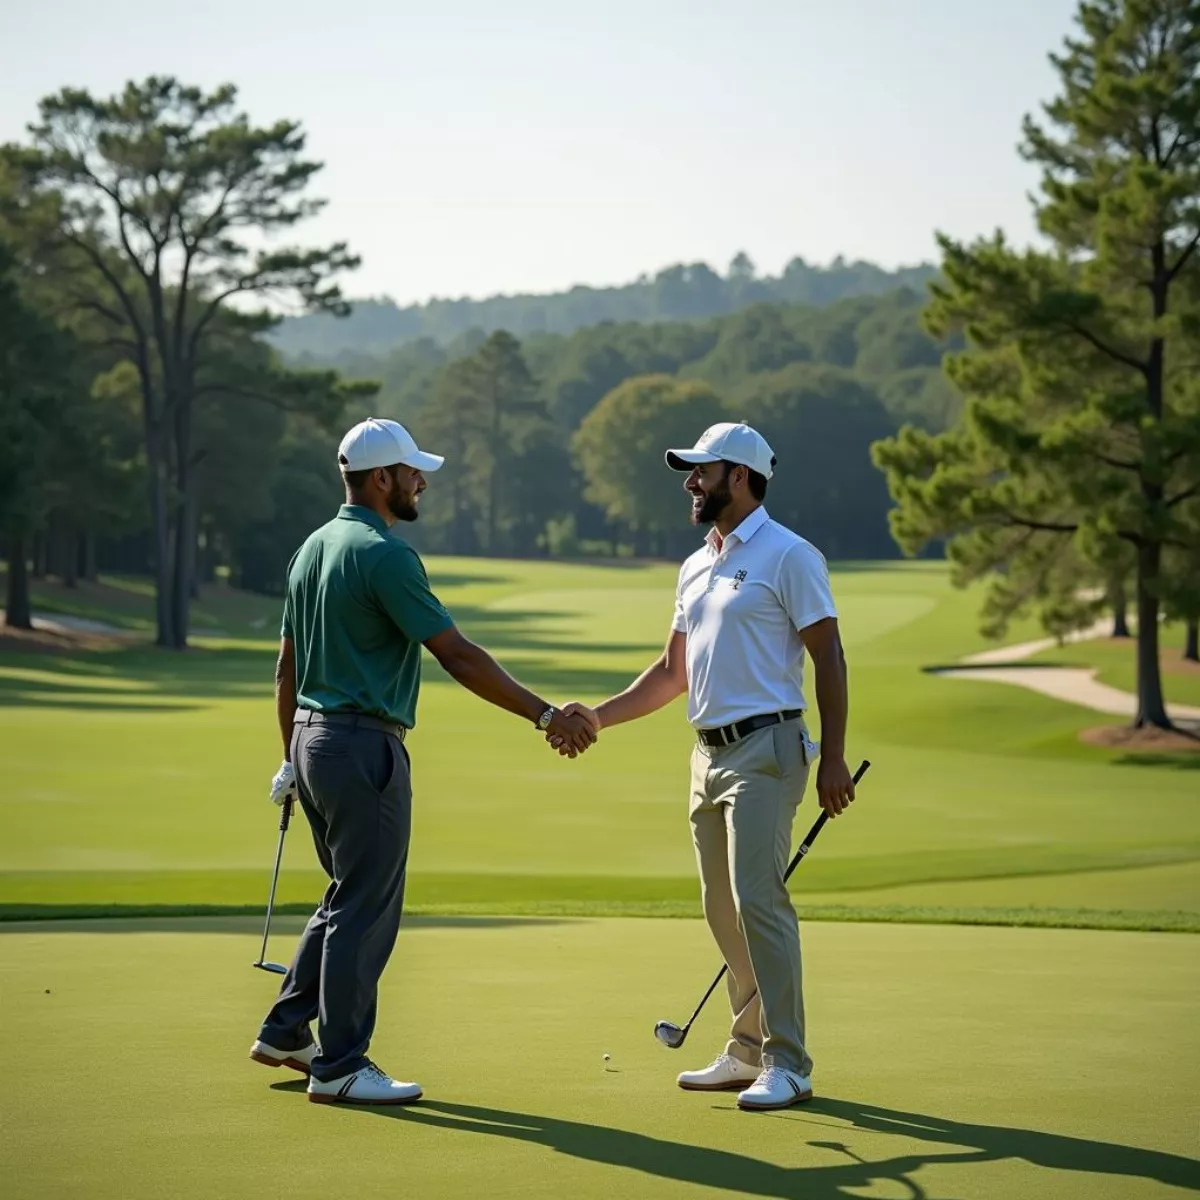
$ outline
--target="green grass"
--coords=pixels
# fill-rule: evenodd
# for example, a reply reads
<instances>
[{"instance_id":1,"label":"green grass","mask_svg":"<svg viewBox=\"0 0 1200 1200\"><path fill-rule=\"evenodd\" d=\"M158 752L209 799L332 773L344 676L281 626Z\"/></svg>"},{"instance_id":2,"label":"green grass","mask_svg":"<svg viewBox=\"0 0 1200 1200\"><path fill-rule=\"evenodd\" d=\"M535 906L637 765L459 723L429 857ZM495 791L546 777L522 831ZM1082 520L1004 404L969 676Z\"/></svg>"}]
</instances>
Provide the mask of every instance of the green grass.
<instances>
[{"instance_id":1,"label":"green grass","mask_svg":"<svg viewBox=\"0 0 1200 1200\"><path fill-rule=\"evenodd\" d=\"M255 922L212 919L184 922L51 923L0 930L7 1075L14 1085L0 1091L0 1162L10 1200L86 1196L91 1200L332 1195L673 1200L703 1196L823 1199L968 1196L975 1200L1147 1200L1200 1190L1196 1137L1195 1003L1200 967L1192 939L1146 934L825 924L804 931L807 1008L817 1099L776 1114L740 1114L731 1095L683 1093L672 1083L677 1070L703 1063L720 1044L728 1015L719 995L699 1020L684 1051L669 1053L651 1037L656 1018L684 1018L714 968L714 952L701 922L450 920L411 923L383 980L374 1053L384 1066L426 1088L422 1104L401 1110L346 1110L308 1104L296 1077L255 1066L244 1057L275 984L248 966L258 947ZM282 955L300 924L292 919L271 948Z\"/></svg>"},{"instance_id":2,"label":"green grass","mask_svg":"<svg viewBox=\"0 0 1200 1200\"><path fill-rule=\"evenodd\" d=\"M678 1198L696 1196L1135 1200L1200 1190L1195 1148L1197 932L1200 928L1200 758L1149 759L1083 745L1077 733L1102 717L1013 688L933 677L921 669L980 649L974 597L951 591L938 565L848 566L835 573L853 682L851 756L873 760L852 812L829 825L792 883L804 926L806 1007L819 1096L809 1107L756 1117L736 1112L732 1097L682 1094L672 1076L719 1050L728 1015L719 993L678 1055L653 1042L654 1020L686 1017L717 964L709 933L696 915L699 893L685 816L689 733L680 704L642 723L605 732L596 750L574 764L552 756L533 731L465 694L431 666L413 741L416 799L408 916L383 986L373 1056L427 1089L421 1106L387 1113L310 1106L297 1085L244 1059L275 982L253 970L279 815L264 796L279 757L271 694L278 603L213 588L196 609L195 626L215 632L184 656L137 645L95 652L0 651L0 971L9 1087L0 1092L0 1158L6 1198L116 1198L367 1195ZM433 560L430 573L462 625L527 682L557 699L597 699L626 684L661 646L669 619L674 568ZM302 820L289 835L270 956L286 957L322 884ZM142 580L78 590L41 588L37 605L148 632L151 598ZM811 795L800 810L797 838L816 816ZM129 919L175 911L190 919Z\"/></svg>"},{"instance_id":3,"label":"green grass","mask_svg":"<svg viewBox=\"0 0 1200 1200\"><path fill-rule=\"evenodd\" d=\"M1101 639L1052 648L1032 657L1031 662L1095 668L1100 681L1121 690L1135 693L1137 684L1136 667L1136 642L1132 639ZM1160 656L1164 694L1168 702L1200 706L1200 666L1186 662L1182 657L1183 625L1167 625L1161 631Z\"/></svg>"},{"instance_id":4,"label":"green grass","mask_svg":"<svg viewBox=\"0 0 1200 1200\"><path fill-rule=\"evenodd\" d=\"M852 812L829 826L794 881L798 899L818 911L892 917L935 911L1006 922L1032 908L1075 914L1070 922L1187 927L1200 915L1200 778L1183 759L1161 765L1080 744L1077 734L1097 716L1021 690L931 676L920 669L980 649L973 596L952 591L937 564L848 567L834 572L852 676L851 756L874 762ZM276 812L264 797L279 756L271 696L275 635L249 630L250 621L273 631L279 604L215 589L200 608L232 636L206 639L184 656L137 645L98 653L0 653L0 740L5 788L0 800L0 915L105 911L111 906L263 905L275 840ZM430 665L412 745L416 794L410 901L425 912L695 913L698 892L686 818L688 730L680 703L646 721L605 732L595 751L573 764L550 754L534 731L463 692ZM429 563L433 581L462 624L520 677L556 699L598 699L627 683L660 648L669 622L674 569L664 565L589 566L442 559ZM302 821L288 841L280 899L297 906L313 902L321 885ZM144 620L150 597L127 580L117 592L95 588L87 604L94 618L123 605L129 620ZM816 815L810 796L801 810L796 837Z\"/></svg>"}]
</instances>

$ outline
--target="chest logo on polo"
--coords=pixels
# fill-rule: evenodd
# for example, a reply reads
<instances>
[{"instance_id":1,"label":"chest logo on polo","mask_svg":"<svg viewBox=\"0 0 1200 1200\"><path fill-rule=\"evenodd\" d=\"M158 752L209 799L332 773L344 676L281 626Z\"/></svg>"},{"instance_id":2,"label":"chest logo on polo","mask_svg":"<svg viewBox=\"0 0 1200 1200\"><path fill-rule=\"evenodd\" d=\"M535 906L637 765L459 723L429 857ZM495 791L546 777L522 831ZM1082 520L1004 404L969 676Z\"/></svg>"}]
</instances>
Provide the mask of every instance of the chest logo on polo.
<instances>
[{"instance_id":1,"label":"chest logo on polo","mask_svg":"<svg viewBox=\"0 0 1200 1200\"><path fill-rule=\"evenodd\" d=\"M747 577L747 572L744 568L736 572L731 582L732 590L739 590L741 583L745 581Z\"/></svg>"}]
</instances>

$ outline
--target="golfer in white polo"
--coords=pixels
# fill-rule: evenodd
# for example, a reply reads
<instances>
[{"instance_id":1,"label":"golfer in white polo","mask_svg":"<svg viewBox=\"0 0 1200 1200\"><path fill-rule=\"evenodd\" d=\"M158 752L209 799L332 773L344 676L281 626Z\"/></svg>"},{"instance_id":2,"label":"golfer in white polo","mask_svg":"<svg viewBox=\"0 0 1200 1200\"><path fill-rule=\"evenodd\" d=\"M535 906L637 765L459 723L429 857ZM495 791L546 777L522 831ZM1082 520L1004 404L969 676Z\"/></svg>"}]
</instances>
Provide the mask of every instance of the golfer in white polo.
<instances>
[{"instance_id":1,"label":"golfer in white polo","mask_svg":"<svg viewBox=\"0 0 1200 1200\"><path fill-rule=\"evenodd\" d=\"M698 734L692 755L690 816L707 920L726 963L733 1021L726 1047L707 1068L679 1075L680 1087L700 1091L739 1089L738 1105L745 1109L778 1109L812 1097L812 1060L806 1048L798 920L784 882L795 818L816 749L806 730L805 654L812 658L823 737L816 780L820 805L833 818L854 799L854 784L844 756L847 715L846 669L825 558L811 543L771 519L762 504L776 461L764 437L745 424L720 424L707 430L693 448L667 451L668 466L685 473L694 524L711 526L703 545L683 564L679 576L672 629L665 651L628 689L591 710L575 704L599 729L644 717L687 692L689 720Z\"/></svg>"}]
</instances>

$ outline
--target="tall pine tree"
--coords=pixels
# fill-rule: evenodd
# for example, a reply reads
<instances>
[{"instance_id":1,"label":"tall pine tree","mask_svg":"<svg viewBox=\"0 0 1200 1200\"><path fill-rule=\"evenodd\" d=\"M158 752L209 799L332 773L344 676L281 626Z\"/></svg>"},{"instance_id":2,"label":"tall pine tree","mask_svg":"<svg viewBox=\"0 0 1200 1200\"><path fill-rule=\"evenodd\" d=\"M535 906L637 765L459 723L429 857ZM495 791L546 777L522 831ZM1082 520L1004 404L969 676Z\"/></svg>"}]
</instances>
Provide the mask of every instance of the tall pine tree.
<instances>
[{"instance_id":1,"label":"tall pine tree","mask_svg":"<svg viewBox=\"0 0 1200 1200\"><path fill-rule=\"evenodd\" d=\"M948 360L949 375L967 398L964 426L940 439L912 430L875 448L899 506L892 518L897 537L910 551L929 539L949 537L951 555L1006 576L1007 562L1046 554L1045 543L1061 539L1103 571L1117 569L1122 554L1135 558L1139 725L1168 726L1159 665L1159 614L1171 588L1163 555L1186 551L1195 537L1184 512L1199 491L1200 417L1190 386L1200 339L1194 297L1200 262L1200 4L1193 0L1097 0L1079 5L1078 33L1052 61L1061 82L1061 94L1045 107L1045 123L1026 119L1022 153L1043 169L1036 217L1053 251L1017 253L1001 236L968 246L942 236L944 281L936 286L926 323L939 336L961 329L969 348Z\"/></svg>"}]
</instances>

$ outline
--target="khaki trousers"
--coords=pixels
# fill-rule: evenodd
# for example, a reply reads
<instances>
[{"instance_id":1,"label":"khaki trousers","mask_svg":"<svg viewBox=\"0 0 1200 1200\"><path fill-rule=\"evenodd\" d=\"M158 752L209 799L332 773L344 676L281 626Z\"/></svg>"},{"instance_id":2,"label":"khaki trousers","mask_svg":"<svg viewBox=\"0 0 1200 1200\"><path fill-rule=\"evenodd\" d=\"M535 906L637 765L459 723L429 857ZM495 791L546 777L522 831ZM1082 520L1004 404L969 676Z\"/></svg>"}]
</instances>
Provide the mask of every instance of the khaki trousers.
<instances>
[{"instance_id":1,"label":"khaki trousers","mask_svg":"<svg viewBox=\"0 0 1200 1200\"><path fill-rule=\"evenodd\" d=\"M783 878L790 857L793 821L809 777L808 740L804 722L795 720L760 729L732 746L709 748L698 742L692 757L690 818L702 886L704 914L728 968L727 982L733 1021L726 1052L751 1065L779 1066L808 1075L813 1063L806 1050L799 923Z\"/></svg>"}]
</instances>

